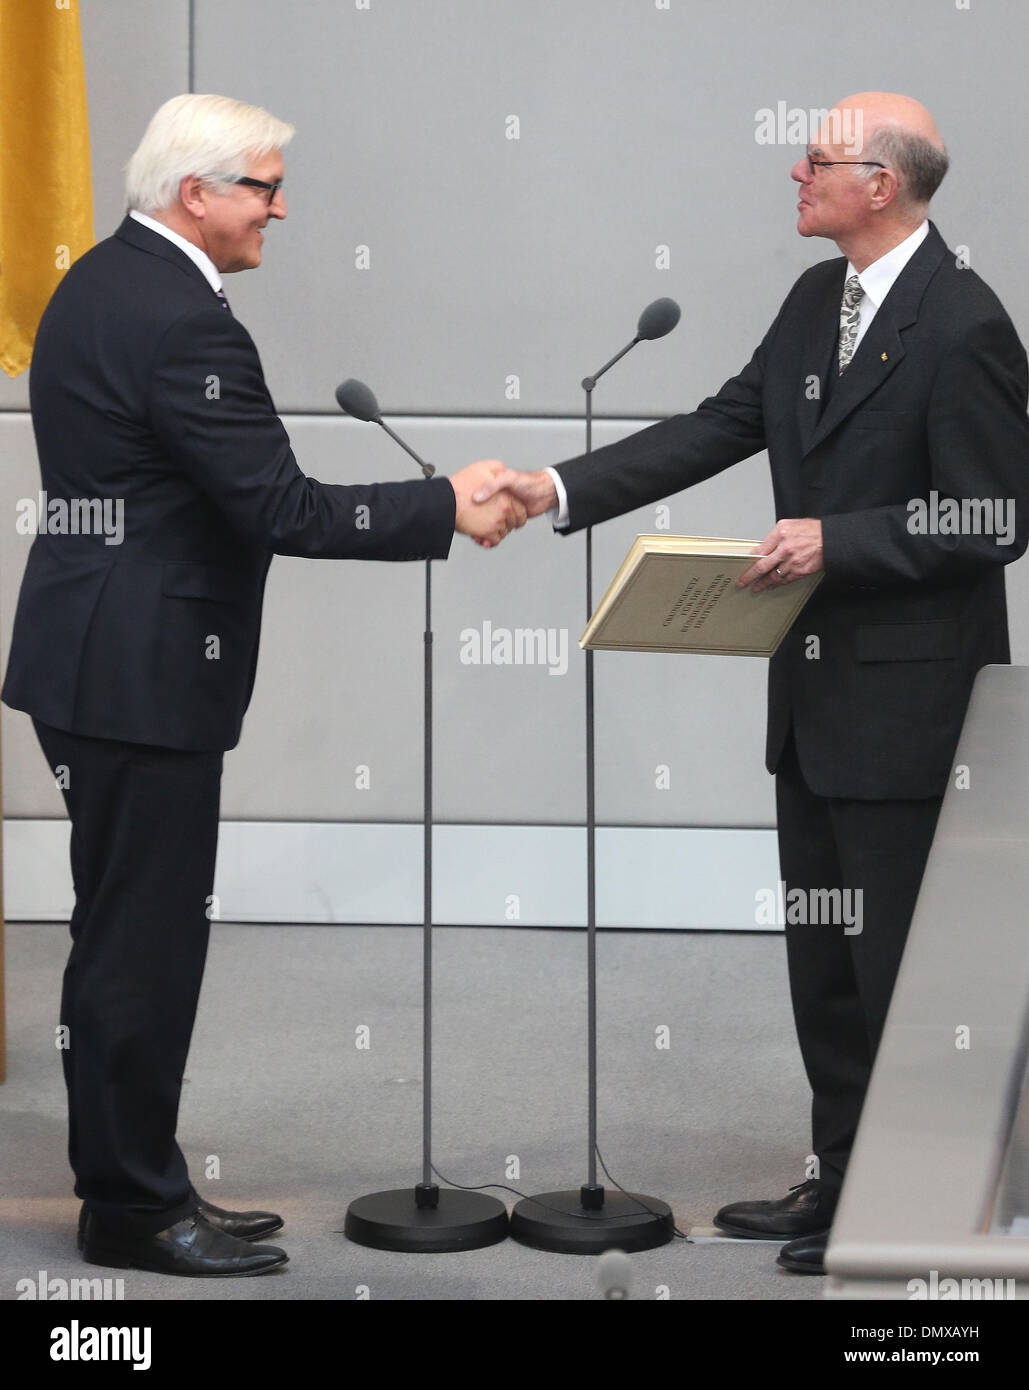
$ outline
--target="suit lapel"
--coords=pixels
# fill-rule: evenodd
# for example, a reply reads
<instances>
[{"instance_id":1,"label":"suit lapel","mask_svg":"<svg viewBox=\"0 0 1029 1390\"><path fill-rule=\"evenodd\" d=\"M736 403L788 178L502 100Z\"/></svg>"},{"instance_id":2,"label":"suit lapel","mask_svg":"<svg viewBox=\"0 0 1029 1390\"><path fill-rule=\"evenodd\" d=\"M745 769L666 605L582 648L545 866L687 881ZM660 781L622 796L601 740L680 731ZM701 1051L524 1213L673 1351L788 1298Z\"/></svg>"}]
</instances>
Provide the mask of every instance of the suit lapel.
<instances>
[{"instance_id":1,"label":"suit lapel","mask_svg":"<svg viewBox=\"0 0 1029 1390\"><path fill-rule=\"evenodd\" d=\"M209 283L201 270L181 249L168 239L127 215L115 232L115 236L140 250L156 255L174 265L192 278L197 279L210 293L214 293Z\"/></svg>"},{"instance_id":2,"label":"suit lapel","mask_svg":"<svg viewBox=\"0 0 1029 1390\"><path fill-rule=\"evenodd\" d=\"M919 308L925 289L946 253L946 246L934 225L930 224L929 234L905 267L882 303L847 369L838 379L822 414L814 428L803 437L804 453L812 451L849 415L863 403L896 368L906 353L900 333L917 320ZM842 294L842 280L826 333L831 330L834 346L838 332L839 298ZM835 363L829 363L828 371L836 370Z\"/></svg>"},{"instance_id":3,"label":"suit lapel","mask_svg":"<svg viewBox=\"0 0 1029 1390\"><path fill-rule=\"evenodd\" d=\"M800 355L805 386L798 397L797 415L802 457L809 451L821 416L827 373L835 370L835 358L839 326L839 306L843 291L845 260L839 262L839 277L833 276L818 299L812 305L806 324L806 333ZM813 394L813 387L817 381L818 394Z\"/></svg>"}]
</instances>

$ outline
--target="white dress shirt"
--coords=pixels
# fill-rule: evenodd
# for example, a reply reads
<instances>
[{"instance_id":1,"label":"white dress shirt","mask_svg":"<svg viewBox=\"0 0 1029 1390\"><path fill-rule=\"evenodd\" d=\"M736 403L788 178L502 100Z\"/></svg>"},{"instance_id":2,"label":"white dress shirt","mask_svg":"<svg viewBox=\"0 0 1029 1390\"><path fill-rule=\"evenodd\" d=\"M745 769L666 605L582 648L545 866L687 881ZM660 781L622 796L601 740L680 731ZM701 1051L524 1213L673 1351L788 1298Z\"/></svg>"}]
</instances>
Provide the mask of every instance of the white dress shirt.
<instances>
[{"instance_id":1,"label":"white dress shirt","mask_svg":"<svg viewBox=\"0 0 1029 1390\"><path fill-rule=\"evenodd\" d=\"M886 296L900 274L929 233L929 222L925 219L920 226L904 240L860 273L856 272L852 263L848 261L845 280L857 273L864 295L858 304L859 322L854 348L856 350Z\"/></svg>"},{"instance_id":2,"label":"white dress shirt","mask_svg":"<svg viewBox=\"0 0 1029 1390\"><path fill-rule=\"evenodd\" d=\"M222 293L222 284L220 275L214 264L203 250L157 220L136 210L130 210L130 217L167 239L177 246L196 264L210 284L215 293Z\"/></svg>"},{"instance_id":3,"label":"white dress shirt","mask_svg":"<svg viewBox=\"0 0 1029 1390\"><path fill-rule=\"evenodd\" d=\"M928 235L930 222L926 219L914 232L884 255L857 275L864 294L858 305L859 323L854 348L856 350L887 294L911 258ZM567 493L556 469L548 467L546 471L554 481L558 497L558 507L549 511L555 529L565 529L569 524ZM857 273L852 263L848 261L845 280Z\"/></svg>"}]
</instances>

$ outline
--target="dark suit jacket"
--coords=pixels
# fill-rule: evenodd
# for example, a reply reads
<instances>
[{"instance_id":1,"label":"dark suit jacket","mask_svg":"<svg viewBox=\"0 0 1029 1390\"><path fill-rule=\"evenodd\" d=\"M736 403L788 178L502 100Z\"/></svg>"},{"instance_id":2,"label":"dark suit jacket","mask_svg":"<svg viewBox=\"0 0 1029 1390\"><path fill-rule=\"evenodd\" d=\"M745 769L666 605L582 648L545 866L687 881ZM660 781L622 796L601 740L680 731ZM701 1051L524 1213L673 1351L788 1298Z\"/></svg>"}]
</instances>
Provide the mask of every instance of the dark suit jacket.
<instances>
[{"instance_id":1,"label":"dark suit jacket","mask_svg":"<svg viewBox=\"0 0 1029 1390\"><path fill-rule=\"evenodd\" d=\"M804 777L817 795L869 799L921 798L943 793L974 676L986 663L1007 663L1009 656L1003 566L1024 553L1029 522L1029 437L1026 354L1002 305L972 269L960 269L933 226L887 295L847 369L823 405L811 388L812 379L825 387L834 371L845 258L822 262L801 275L747 367L690 415L678 415L557 469L568 492L571 530L594 524L692 485L761 450L768 449L778 518L822 518L825 578L770 664L766 767L774 772L792 722ZM1017 525L1012 543L998 546L994 534L911 534L908 502L935 492L942 498L999 499L1016 507ZM819 658L808 658L807 636L819 637Z\"/></svg>"},{"instance_id":2,"label":"dark suit jacket","mask_svg":"<svg viewBox=\"0 0 1029 1390\"><path fill-rule=\"evenodd\" d=\"M241 323L223 308L198 267L171 242L128 217L114 234L83 256L66 274L41 320L31 369L30 398L42 478L48 498L124 500L124 543L108 546L103 535L38 535L33 543L19 598L3 700L43 722L72 733L194 750L223 750L235 746L253 686L265 579L272 554L392 561L447 557L453 533L456 498L446 478L364 486L324 485L302 474L271 400L254 343Z\"/></svg>"}]
</instances>

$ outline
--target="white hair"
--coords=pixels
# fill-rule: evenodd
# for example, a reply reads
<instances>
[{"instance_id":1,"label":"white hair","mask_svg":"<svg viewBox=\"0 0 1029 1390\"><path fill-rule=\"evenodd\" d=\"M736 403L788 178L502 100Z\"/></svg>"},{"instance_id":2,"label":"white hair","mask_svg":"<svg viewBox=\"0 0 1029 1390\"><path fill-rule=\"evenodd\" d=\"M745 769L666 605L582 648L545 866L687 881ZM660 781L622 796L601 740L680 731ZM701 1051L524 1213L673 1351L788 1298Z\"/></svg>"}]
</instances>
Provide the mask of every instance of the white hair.
<instances>
[{"instance_id":1,"label":"white hair","mask_svg":"<svg viewBox=\"0 0 1029 1390\"><path fill-rule=\"evenodd\" d=\"M901 198L906 202L921 206L928 204L940 185L949 167L949 157L946 150L938 148L924 136L897 123L882 123L864 144L864 157L881 162L899 176ZM866 165L860 172L861 177L869 178L875 171Z\"/></svg>"},{"instance_id":2,"label":"white hair","mask_svg":"<svg viewBox=\"0 0 1029 1390\"><path fill-rule=\"evenodd\" d=\"M125 170L128 207L149 215L167 209L177 202L182 178L193 175L224 184L245 174L248 163L284 147L294 135L294 128L262 109L223 96L191 93L172 98L159 107Z\"/></svg>"}]
</instances>

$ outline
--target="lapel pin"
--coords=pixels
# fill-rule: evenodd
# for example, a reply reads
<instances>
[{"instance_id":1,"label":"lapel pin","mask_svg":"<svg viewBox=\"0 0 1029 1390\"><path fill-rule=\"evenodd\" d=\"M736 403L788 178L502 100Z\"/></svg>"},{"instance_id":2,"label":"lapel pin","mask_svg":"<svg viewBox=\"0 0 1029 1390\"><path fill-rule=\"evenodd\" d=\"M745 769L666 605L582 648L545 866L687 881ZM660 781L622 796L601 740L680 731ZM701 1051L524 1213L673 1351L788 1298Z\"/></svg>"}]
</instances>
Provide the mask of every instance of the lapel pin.
<instances>
[{"instance_id":1,"label":"lapel pin","mask_svg":"<svg viewBox=\"0 0 1029 1390\"><path fill-rule=\"evenodd\" d=\"M888 356L886 352L881 353L881 359L884 363L888 360Z\"/></svg>"}]
</instances>

